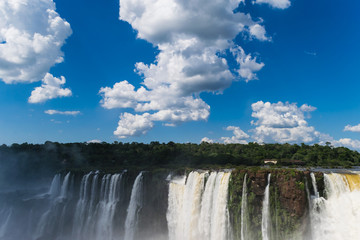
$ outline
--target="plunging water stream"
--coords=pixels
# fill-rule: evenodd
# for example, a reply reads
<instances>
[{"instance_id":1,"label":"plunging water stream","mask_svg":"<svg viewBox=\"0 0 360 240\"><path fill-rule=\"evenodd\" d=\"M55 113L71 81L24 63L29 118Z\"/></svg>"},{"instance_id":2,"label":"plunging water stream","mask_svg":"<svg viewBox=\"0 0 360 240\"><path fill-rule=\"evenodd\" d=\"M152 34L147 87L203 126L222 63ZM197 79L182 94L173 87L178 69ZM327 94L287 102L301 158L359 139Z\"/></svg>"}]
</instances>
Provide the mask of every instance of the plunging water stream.
<instances>
[{"instance_id":1,"label":"plunging water stream","mask_svg":"<svg viewBox=\"0 0 360 240\"><path fill-rule=\"evenodd\" d=\"M270 238L270 206L269 208L270 203L269 199L270 191L270 180L271 174L268 174L267 185L265 189L264 197L262 207L262 226L261 224L262 232L262 239L265 240L269 240Z\"/></svg>"},{"instance_id":2,"label":"plunging water stream","mask_svg":"<svg viewBox=\"0 0 360 240\"><path fill-rule=\"evenodd\" d=\"M235 204L230 201L229 189L232 173L228 171L191 171L186 175L172 175L166 179L166 175L162 178L151 178L150 172L141 172L136 175L125 172L110 174L91 172L82 175L70 173L56 174L45 191L32 194L17 192L0 194L0 240L144 240L232 240L232 227L229 216L229 204ZM360 219L360 175L356 173L310 173L308 177L311 182L313 196L308 190L308 214L304 216L303 225L297 227L301 230L308 226L309 230L303 235L293 235L294 239L312 240L329 239L333 240L352 239L359 239L360 233L358 226ZM270 220L279 209L271 210L271 206L280 204L275 192L277 177L271 182L271 174L267 175L265 190L256 183L256 178L244 173L241 187L234 186L236 178L232 180L232 191L237 191L242 196L232 209L239 208L239 231L236 240L251 240L256 239L273 240L279 236L289 240L292 235L278 234L271 234L279 227ZM317 178L321 175L324 180L324 187L318 185ZM254 187L258 193L258 201L253 191ZM255 215L255 208L259 209L260 213ZM298 179L297 186L302 187ZM257 201L258 206L253 205Z\"/></svg>"}]
</instances>

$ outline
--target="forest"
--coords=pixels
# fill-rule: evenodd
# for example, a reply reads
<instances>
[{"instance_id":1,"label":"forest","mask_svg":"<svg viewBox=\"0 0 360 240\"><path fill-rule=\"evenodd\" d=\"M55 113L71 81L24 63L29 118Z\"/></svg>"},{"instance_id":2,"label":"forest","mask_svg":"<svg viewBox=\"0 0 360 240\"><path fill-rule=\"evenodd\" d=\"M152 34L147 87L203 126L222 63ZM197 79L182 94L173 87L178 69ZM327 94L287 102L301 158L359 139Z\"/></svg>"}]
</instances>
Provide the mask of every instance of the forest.
<instances>
[{"instance_id":1,"label":"forest","mask_svg":"<svg viewBox=\"0 0 360 240\"><path fill-rule=\"evenodd\" d=\"M48 141L43 144L25 144L0 145L0 186L10 182L14 184L22 179L35 180L42 178L52 177L54 173L68 171L79 171L86 172L96 170L111 172L117 172L125 169L138 170L174 169L178 170L199 168L208 169L230 168L252 166L264 166L264 160L276 160L277 164L273 167L330 167L343 167L347 168L360 165L360 153L344 147L333 147L329 142L325 145L287 144L260 144L256 143L238 144L203 143L199 144L189 143L178 143L170 142L166 143L152 142L148 144L134 142L130 143L115 142L111 143L61 143Z\"/></svg>"},{"instance_id":2,"label":"forest","mask_svg":"<svg viewBox=\"0 0 360 240\"><path fill-rule=\"evenodd\" d=\"M178 143L170 142L166 143L152 142L148 144L134 142L130 143L115 142L111 143L61 143L48 141L43 144L31 144L25 143L0 146L0 164L8 164L22 168L53 169L59 170L69 168L91 168L95 169L141 167L141 168L162 167L170 168L185 167L230 166L260 166L264 164L264 160L269 159L277 160L277 166L290 166L297 165L309 167L313 166L332 167L340 166L345 167L358 166L360 161L360 153L344 147L332 147L329 142L325 145L287 144L260 144L256 143L240 144L203 143L199 144L189 143Z\"/></svg>"}]
</instances>

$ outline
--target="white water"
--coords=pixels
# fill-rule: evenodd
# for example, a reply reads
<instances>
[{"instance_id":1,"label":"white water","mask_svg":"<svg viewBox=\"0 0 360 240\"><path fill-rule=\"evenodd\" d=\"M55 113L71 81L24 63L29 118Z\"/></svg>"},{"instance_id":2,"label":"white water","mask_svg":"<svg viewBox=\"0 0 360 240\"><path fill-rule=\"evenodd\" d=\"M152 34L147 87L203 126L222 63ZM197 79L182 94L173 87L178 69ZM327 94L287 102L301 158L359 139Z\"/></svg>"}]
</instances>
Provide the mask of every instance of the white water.
<instances>
[{"instance_id":1,"label":"white water","mask_svg":"<svg viewBox=\"0 0 360 240\"><path fill-rule=\"evenodd\" d=\"M228 239L229 234L229 214L227 208L228 185L230 177L230 173L226 172L214 172L210 173L193 171L188 175L187 180L185 177L173 179L169 184L168 207L167 217L169 232L169 240L193 240L197 239L206 240L224 240ZM208 178L205 186L205 177L209 177Z\"/></svg>"},{"instance_id":2,"label":"white water","mask_svg":"<svg viewBox=\"0 0 360 240\"><path fill-rule=\"evenodd\" d=\"M74 219L73 226L73 233L72 235L74 239L79 239L77 240L83 239L82 234L84 230L84 228L86 224L86 220L89 213L88 208L90 196L90 190L91 190L89 186L90 185L91 177L93 173L91 172L82 177L82 179L80 187L80 197L77 203Z\"/></svg>"},{"instance_id":3,"label":"white water","mask_svg":"<svg viewBox=\"0 0 360 240\"><path fill-rule=\"evenodd\" d=\"M246 240L247 228L247 218L246 220L247 214L247 174L245 174L243 182L242 196L241 209L241 240Z\"/></svg>"},{"instance_id":4,"label":"white water","mask_svg":"<svg viewBox=\"0 0 360 240\"><path fill-rule=\"evenodd\" d=\"M269 198L269 194L270 180L271 174L268 174L268 181L265 191L262 208L262 226L261 224L262 230L262 239L265 240L269 240L270 238L270 215Z\"/></svg>"},{"instance_id":5,"label":"white water","mask_svg":"<svg viewBox=\"0 0 360 240\"><path fill-rule=\"evenodd\" d=\"M143 173L141 172L136 178L132 189L130 201L127 211L127 215L125 223L125 240L133 240L134 238L135 233L137 229L138 218L138 214L141 208L143 203L141 202L143 201L142 197L143 191L142 187L143 183Z\"/></svg>"},{"instance_id":6,"label":"white water","mask_svg":"<svg viewBox=\"0 0 360 240\"><path fill-rule=\"evenodd\" d=\"M311 172L310 175L312 181L312 185L314 190L315 197L318 198L319 198L319 193L317 187L316 180L315 176L313 172Z\"/></svg>"},{"instance_id":7,"label":"white water","mask_svg":"<svg viewBox=\"0 0 360 240\"><path fill-rule=\"evenodd\" d=\"M212 172L208 178L206 184L204 192L202 197L200 214L199 225L199 231L202 236L206 239L210 239L211 233L212 212L213 208L213 198L216 180L217 174L216 172Z\"/></svg>"},{"instance_id":8,"label":"white water","mask_svg":"<svg viewBox=\"0 0 360 240\"><path fill-rule=\"evenodd\" d=\"M313 206L311 215L312 229L312 240L329 239L333 240L354 239L359 239L360 233L359 222L360 224L360 175L356 174L340 174L332 173L330 174L324 174L325 187L327 198L315 197L313 200Z\"/></svg>"},{"instance_id":9,"label":"white water","mask_svg":"<svg viewBox=\"0 0 360 240\"><path fill-rule=\"evenodd\" d=\"M112 240L120 237L121 233L116 228L114 221L115 214L120 198L122 174L106 174L101 179L101 184L100 186L99 176L96 172L95 174L91 172L83 176L80 188L80 197L77 203L76 208L73 225L72 239Z\"/></svg>"},{"instance_id":10,"label":"white water","mask_svg":"<svg viewBox=\"0 0 360 240\"><path fill-rule=\"evenodd\" d=\"M229 225L229 213L227 208L228 190L228 185L230 177L230 172L225 173L221 172L217 174L213 199L213 206L211 224L211 240L224 240L230 238Z\"/></svg>"},{"instance_id":11,"label":"white water","mask_svg":"<svg viewBox=\"0 0 360 240\"><path fill-rule=\"evenodd\" d=\"M96 234L96 239L101 240L112 240L117 233L114 228L114 220L115 212L119 203L120 199L120 186L122 178L122 174L116 174L112 175L108 174L103 176L100 191L101 189L100 197L100 201L98 204L96 211L97 215L96 218L97 220L95 224Z\"/></svg>"},{"instance_id":12,"label":"white water","mask_svg":"<svg viewBox=\"0 0 360 240\"><path fill-rule=\"evenodd\" d=\"M42 214L37 225L34 235L33 234L34 239L43 238L49 235L53 232L58 232L59 228L61 229L61 214L66 208L66 203L68 196L69 198L70 180L71 175L69 171L65 176L60 188L59 189L60 183L60 175L55 175L52 182L49 191L51 200L50 205L47 211ZM63 234L59 231L59 237Z\"/></svg>"},{"instance_id":13,"label":"white water","mask_svg":"<svg viewBox=\"0 0 360 240\"><path fill-rule=\"evenodd\" d=\"M60 174L56 174L53 179L49 190L48 193L52 198L57 197L59 194L61 190L61 176Z\"/></svg>"},{"instance_id":14,"label":"white water","mask_svg":"<svg viewBox=\"0 0 360 240\"><path fill-rule=\"evenodd\" d=\"M30 196L25 194L23 198L17 198L17 194L10 194L12 200L3 201L7 195L0 195L0 240L115 240L119 239L132 240L166 239L175 240L231 240L231 233L229 221L229 213L227 208L229 172L214 172L194 171L183 177L169 177L168 207L165 220L164 212L158 214L146 210L148 206L157 206L149 204L149 196L162 196L157 192L146 193L151 189L158 189L149 184L144 184L144 174L139 174L133 183L126 187L129 179L124 173L112 174L90 173L83 176L81 181L75 181L77 178L75 174L55 175L48 189ZM314 174L310 174L314 191L313 195L309 197L309 222L311 230L307 231L308 236L299 239L294 235L294 239L320 240L360 239L360 174L346 174L330 173L324 174L325 192L326 198L320 197ZM242 189L241 216L241 240L251 240L252 233L248 232L252 227L249 212L253 206L247 204L248 189L246 183L248 176L245 174ZM261 231L263 240L270 240L271 228L269 203L271 174L268 174L262 207L262 220ZM151 222L156 221L163 216L160 228ZM168 238L162 238L168 229ZM142 214L150 212L146 217Z\"/></svg>"}]
</instances>

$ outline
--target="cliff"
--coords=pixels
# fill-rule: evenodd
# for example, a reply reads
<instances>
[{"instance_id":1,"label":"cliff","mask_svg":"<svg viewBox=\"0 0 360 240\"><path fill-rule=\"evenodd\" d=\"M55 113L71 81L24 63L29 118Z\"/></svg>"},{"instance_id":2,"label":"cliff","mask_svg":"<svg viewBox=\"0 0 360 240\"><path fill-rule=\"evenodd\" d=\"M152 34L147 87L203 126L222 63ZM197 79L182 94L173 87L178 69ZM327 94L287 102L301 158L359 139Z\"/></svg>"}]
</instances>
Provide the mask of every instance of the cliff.
<instances>
[{"instance_id":1,"label":"cliff","mask_svg":"<svg viewBox=\"0 0 360 240\"><path fill-rule=\"evenodd\" d=\"M241 239L241 223L242 201L244 186L244 180L246 174L246 187L247 193L246 210L243 224L246 225L246 230L248 239L262 239L261 231L262 213L262 203L266 186L268 184L267 179L268 174L271 174L270 183L270 210L271 220L270 233L271 239L290 239L297 235L302 236L306 235L309 227L306 220L308 215L309 194L313 192L311 184L310 172L293 169L281 169L248 168L244 169L236 169L232 171L231 179L229 185L229 202L228 204L231 224L233 228L234 239ZM318 173L316 176L320 183L322 174ZM319 183L321 193L323 188ZM306 192L309 188L309 193Z\"/></svg>"}]
</instances>

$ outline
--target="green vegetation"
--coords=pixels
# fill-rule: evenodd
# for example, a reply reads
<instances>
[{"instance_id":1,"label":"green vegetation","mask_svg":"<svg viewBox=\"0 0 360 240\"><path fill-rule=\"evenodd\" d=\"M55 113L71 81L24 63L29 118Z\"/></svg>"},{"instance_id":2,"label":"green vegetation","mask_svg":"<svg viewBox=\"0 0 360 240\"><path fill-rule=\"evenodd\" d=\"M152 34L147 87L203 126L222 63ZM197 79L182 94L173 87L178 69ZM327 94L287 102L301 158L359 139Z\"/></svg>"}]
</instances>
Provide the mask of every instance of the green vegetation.
<instances>
[{"instance_id":1,"label":"green vegetation","mask_svg":"<svg viewBox=\"0 0 360 240\"><path fill-rule=\"evenodd\" d=\"M246 173L247 179L246 183L247 189L247 207L244 213L247 239L262 239L261 229L262 215L262 205L268 174L271 173L270 188L270 208L271 224L270 229L271 239L283 240L288 239L295 239L293 236L302 235L305 226L303 219L306 218L308 205L305 184L305 178L309 178L309 172L305 171L300 171L288 168L280 169L264 168L260 169L251 167L252 168L237 168L232 171L229 186L229 199L228 204L230 216L230 220L233 232L233 239L241 239L241 216L242 200L243 182Z\"/></svg>"},{"instance_id":2,"label":"green vegetation","mask_svg":"<svg viewBox=\"0 0 360 240\"><path fill-rule=\"evenodd\" d=\"M0 185L3 177L16 179L20 175L29 179L64 170L76 170L88 171L98 169L110 172L118 171L123 169L144 170L151 170L160 168L175 169L185 173L187 168L202 168L206 169L231 168L238 166L262 166L264 159L273 159L278 161L277 166L302 166L351 167L360 163L360 153L341 147L336 148L329 145L323 146L316 144L312 146L303 144L299 145L281 144L267 144L261 145L256 143L242 144L217 144L203 143L199 144L187 143L183 144L171 142L167 143L152 142L148 144L140 143L123 143L119 142L109 143L60 143L47 141L43 144L13 144L9 146L4 145L0 146Z\"/></svg>"}]
</instances>

